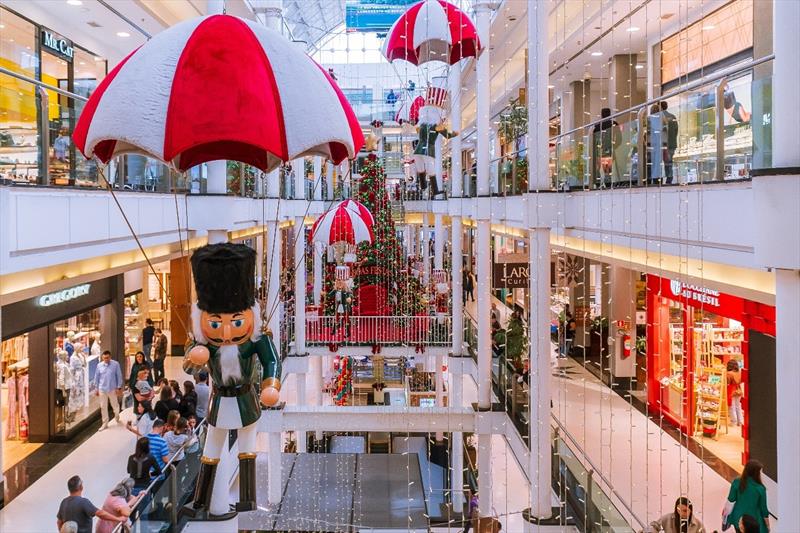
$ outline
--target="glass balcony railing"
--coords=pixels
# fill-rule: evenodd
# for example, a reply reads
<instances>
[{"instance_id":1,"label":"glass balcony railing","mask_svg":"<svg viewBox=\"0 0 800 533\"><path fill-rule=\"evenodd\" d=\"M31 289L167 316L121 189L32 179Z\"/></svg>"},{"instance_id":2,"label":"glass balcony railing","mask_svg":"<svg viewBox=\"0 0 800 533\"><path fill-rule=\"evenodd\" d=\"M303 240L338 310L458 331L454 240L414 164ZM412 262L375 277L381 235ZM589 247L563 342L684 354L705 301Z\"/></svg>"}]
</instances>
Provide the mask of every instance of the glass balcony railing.
<instances>
[{"instance_id":1,"label":"glass balcony railing","mask_svg":"<svg viewBox=\"0 0 800 533\"><path fill-rule=\"evenodd\" d=\"M770 56L689 84L665 95L662 99L646 103L551 138L549 145L549 178L551 190L586 190L625 187L645 187L713 183L749 179L751 169L771 166L772 120ZM490 195L495 196L511 196L523 194L528 190L528 159L526 151L521 150L490 161ZM464 196L476 196L475 167L462 175Z\"/></svg>"}]
</instances>

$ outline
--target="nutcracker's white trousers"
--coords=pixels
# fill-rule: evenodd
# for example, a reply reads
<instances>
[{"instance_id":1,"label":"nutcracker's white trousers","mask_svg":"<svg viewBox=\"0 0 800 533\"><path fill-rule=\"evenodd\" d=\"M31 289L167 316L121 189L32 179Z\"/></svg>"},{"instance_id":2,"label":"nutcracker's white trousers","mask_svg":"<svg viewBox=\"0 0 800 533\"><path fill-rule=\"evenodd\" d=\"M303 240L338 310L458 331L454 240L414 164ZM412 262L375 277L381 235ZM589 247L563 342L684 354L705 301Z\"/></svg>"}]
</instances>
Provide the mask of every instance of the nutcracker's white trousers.
<instances>
[{"instance_id":1,"label":"nutcracker's white trousers","mask_svg":"<svg viewBox=\"0 0 800 533\"><path fill-rule=\"evenodd\" d=\"M421 155L414 155L415 168L418 175L423 173L429 176L435 175L435 160L433 157Z\"/></svg>"},{"instance_id":2,"label":"nutcracker's white trousers","mask_svg":"<svg viewBox=\"0 0 800 533\"><path fill-rule=\"evenodd\" d=\"M209 425L207 430L206 441L204 446L203 455L210 459L219 459L224 451L227 451L228 438L229 430ZM238 429L238 438L237 440L239 453L255 453L257 444L257 422L243 428Z\"/></svg>"}]
</instances>

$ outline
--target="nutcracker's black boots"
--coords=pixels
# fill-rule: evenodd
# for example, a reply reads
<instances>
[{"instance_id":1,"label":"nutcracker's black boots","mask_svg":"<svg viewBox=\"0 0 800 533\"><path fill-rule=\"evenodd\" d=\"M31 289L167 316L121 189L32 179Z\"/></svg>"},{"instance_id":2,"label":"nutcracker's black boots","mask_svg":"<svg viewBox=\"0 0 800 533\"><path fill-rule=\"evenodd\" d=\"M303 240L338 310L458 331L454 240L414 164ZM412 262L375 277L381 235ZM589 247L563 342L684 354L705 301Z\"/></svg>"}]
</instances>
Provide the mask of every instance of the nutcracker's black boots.
<instances>
[{"instance_id":1,"label":"nutcracker's black boots","mask_svg":"<svg viewBox=\"0 0 800 533\"><path fill-rule=\"evenodd\" d=\"M208 513L212 492L214 482L216 475L218 461L213 463L201 462L201 467L197 478L193 500L183 507L182 513L192 518L198 518L199 513L205 512L206 516L205 520L226 520L235 516L236 512L227 513L220 515L213 515Z\"/></svg>"},{"instance_id":2,"label":"nutcracker's black boots","mask_svg":"<svg viewBox=\"0 0 800 533\"><path fill-rule=\"evenodd\" d=\"M422 172L423 173L417 173L417 181L418 189L420 192L427 189L428 182L426 173Z\"/></svg>"},{"instance_id":3,"label":"nutcracker's black boots","mask_svg":"<svg viewBox=\"0 0 800 533\"><path fill-rule=\"evenodd\" d=\"M256 497L256 473L255 454L245 453L239 454L239 501L236 505L236 510L244 512L249 511L257 510Z\"/></svg>"}]
</instances>

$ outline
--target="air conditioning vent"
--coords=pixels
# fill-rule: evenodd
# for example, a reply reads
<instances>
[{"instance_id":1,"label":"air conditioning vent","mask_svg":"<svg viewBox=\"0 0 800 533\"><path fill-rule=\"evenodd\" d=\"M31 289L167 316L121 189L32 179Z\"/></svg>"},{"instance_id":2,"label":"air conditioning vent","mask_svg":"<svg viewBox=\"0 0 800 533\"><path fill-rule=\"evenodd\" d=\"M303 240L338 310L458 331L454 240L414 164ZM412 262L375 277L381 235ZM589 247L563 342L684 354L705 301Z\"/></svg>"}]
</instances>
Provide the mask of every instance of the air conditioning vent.
<instances>
[{"instance_id":1,"label":"air conditioning vent","mask_svg":"<svg viewBox=\"0 0 800 533\"><path fill-rule=\"evenodd\" d=\"M102 27L101 24L98 23L94 21L88 21L87 24L92 27L94 28L98 28Z\"/></svg>"}]
</instances>

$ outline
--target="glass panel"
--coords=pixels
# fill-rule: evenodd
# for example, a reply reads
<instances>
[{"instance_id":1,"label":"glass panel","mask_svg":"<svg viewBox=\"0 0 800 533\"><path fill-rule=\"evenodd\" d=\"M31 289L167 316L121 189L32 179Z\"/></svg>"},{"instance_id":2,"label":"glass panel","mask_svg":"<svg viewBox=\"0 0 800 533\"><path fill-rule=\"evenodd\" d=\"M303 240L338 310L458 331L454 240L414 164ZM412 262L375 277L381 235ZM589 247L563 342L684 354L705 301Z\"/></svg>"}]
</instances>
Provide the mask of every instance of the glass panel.
<instances>
[{"instance_id":1,"label":"glass panel","mask_svg":"<svg viewBox=\"0 0 800 533\"><path fill-rule=\"evenodd\" d=\"M7 75L0 74L0 183L35 184L39 176L39 168L38 157L40 144L37 125L37 104L34 86Z\"/></svg>"},{"instance_id":2,"label":"glass panel","mask_svg":"<svg viewBox=\"0 0 800 533\"><path fill-rule=\"evenodd\" d=\"M75 179L70 174L70 159L73 155L71 148L71 116L68 98L54 91L47 90L48 104L46 112L49 135L48 157L49 161L49 185L75 185ZM42 52L41 81L48 85L58 87L65 90L69 90L69 66L66 61L49 53Z\"/></svg>"},{"instance_id":3,"label":"glass panel","mask_svg":"<svg viewBox=\"0 0 800 533\"><path fill-rule=\"evenodd\" d=\"M36 45L36 29L34 25L1 7L0 8L0 27L2 35L0 39L0 66L35 79L38 62L35 51Z\"/></svg>"}]
</instances>

